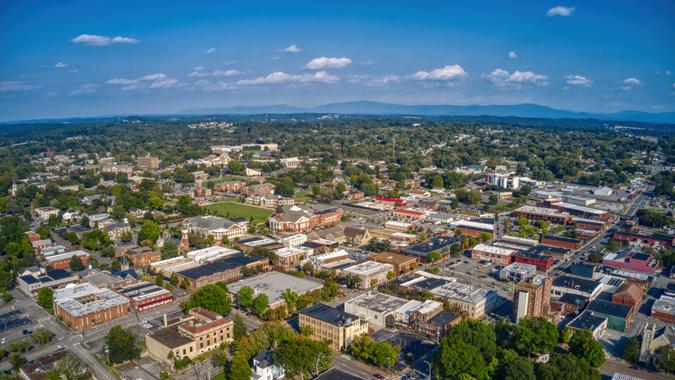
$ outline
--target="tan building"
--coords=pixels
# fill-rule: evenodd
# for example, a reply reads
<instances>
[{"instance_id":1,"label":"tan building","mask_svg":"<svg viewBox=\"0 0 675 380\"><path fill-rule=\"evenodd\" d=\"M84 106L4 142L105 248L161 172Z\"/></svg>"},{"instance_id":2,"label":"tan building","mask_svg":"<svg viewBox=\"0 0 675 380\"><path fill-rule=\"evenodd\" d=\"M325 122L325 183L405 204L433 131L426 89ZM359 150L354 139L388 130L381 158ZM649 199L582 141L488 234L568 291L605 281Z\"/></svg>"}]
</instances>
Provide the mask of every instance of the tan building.
<instances>
[{"instance_id":1,"label":"tan building","mask_svg":"<svg viewBox=\"0 0 675 380\"><path fill-rule=\"evenodd\" d=\"M403 255L387 252L382 252L371 256L370 257L371 260L382 263L390 264L394 266L394 270L398 275L402 272L407 272L411 270L417 266L418 260L416 257L409 256Z\"/></svg>"},{"instance_id":2,"label":"tan building","mask_svg":"<svg viewBox=\"0 0 675 380\"><path fill-rule=\"evenodd\" d=\"M153 250L149 248L140 248L136 249L129 249L124 255L133 263L134 267L145 267L153 263L161 260L161 252Z\"/></svg>"},{"instance_id":3,"label":"tan building","mask_svg":"<svg viewBox=\"0 0 675 380\"><path fill-rule=\"evenodd\" d=\"M552 284L552 278L542 275L536 275L524 280L517 284L514 290L513 307L513 320L518 321L523 318L530 317L546 317L549 313Z\"/></svg>"},{"instance_id":4,"label":"tan building","mask_svg":"<svg viewBox=\"0 0 675 380\"><path fill-rule=\"evenodd\" d=\"M230 320L203 308L195 308L189 311L188 317L179 319L176 323L169 325L165 320L165 327L151 334L145 336L145 342L148 354L154 360L171 365L174 358L180 358L187 357L191 359L203 353L213 350L222 344L233 340L233 329L234 323Z\"/></svg>"},{"instance_id":5,"label":"tan building","mask_svg":"<svg viewBox=\"0 0 675 380\"><path fill-rule=\"evenodd\" d=\"M300 328L307 327L311 328L313 339L330 341L329 345L334 350L338 351L348 346L356 337L368 333L368 323L361 318L325 304L317 303L300 311L299 316L299 324Z\"/></svg>"},{"instance_id":6,"label":"tan building","mask_svg":"<svg viewBox=\"0 0 675 380\"><path fill-rule=\"evenodd\" d=\"M116 319L127 315L129 310L129 300L126 298L111 290L98 288L88 283L74 285L70 285L55 291L53 297L54 299L53 304L54 314L62 320L67 326L76 331L81 331L103 323L109 322Z\"/></svg>"},{"instance_id":7,"label":"tan building","mask_svg":"<svg viewBox=\"0 0 675 380\"><path fill-rule=\"evenodd\" d=\"M372 261L367 261L344 269L341 271L345 274L358 276L361 280L361 288L367 289L387 281L388 272L394 272L394 265Z\"/></svg>"},{"instance_id":8,"label":"tan building","mask_svg":"<svg viewBox=\"0 0 675 380\"><path fill-rule=\"evenodd\" d=\"M142 169L146 169L157 170L159 167L160 162L159 158L151 156L147 156L141 157L137 157L136 162L138 167Z\"/></svg>"}]
</instances>

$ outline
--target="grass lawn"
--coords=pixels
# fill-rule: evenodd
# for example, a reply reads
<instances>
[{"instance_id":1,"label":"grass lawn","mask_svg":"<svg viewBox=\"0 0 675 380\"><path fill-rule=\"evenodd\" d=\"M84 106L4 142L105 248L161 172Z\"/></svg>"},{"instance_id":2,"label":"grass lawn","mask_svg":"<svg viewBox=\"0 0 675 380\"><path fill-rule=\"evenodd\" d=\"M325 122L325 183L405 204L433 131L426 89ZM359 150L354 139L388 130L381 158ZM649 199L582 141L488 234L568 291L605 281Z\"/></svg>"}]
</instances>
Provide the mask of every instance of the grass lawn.
<instances>
[{"instance_id":1,"label":"grass lawn","mask_svg":"<svg viewBox=\"0 0 675 380\"><path fill-rule=\"evenodd\" d=\"M311 192L310 188L306 190L298 191L294 193L293 198L296 202L301 203L303 203L307 201Z\"/></svg>"},{"instance_id":2,"label":"grass lawn","mask_svg":"<svg viewBox=\"0 0 675 380\"><path fill-rule=\"evenodd\" d=\"M211 380L225 380L225 374L226 373L222 372L217 375L211 378Z\"/></svg>"},{"instance_id":3,"label":"grass lawn","mask_svg":"<svg viewBox=\"0 0 675 380\"><path fill-rule=\"evenodd\" d=\"M243 217L247 219L253 218L253 223L255 224L265 222L269 216L273 213L273 210L266 209L242 204L233 202L226 201L203 206L208 210L220 216L234 218L239 217Z\"/></svg>"}]
</instances>

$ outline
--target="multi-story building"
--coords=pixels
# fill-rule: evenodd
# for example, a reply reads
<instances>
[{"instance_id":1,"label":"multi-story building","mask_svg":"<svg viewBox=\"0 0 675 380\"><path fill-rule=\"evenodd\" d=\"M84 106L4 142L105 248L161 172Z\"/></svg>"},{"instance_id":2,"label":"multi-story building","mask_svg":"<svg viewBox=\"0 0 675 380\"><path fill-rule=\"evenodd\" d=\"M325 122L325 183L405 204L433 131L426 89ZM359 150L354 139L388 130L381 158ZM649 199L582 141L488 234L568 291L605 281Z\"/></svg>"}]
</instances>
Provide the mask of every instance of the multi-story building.
<instances>
[{"instance_id":1,"label":"multi-story building","mask_svg":"<svg viewBox=\"0 0 675 380\"><path fill-rule=\"evenodd\" d=\"M50 216L58 216L60 212L61 211L57 208L49 206L45 206L47 207L41 207L37 208L34 210L35 214L39 219L44 220L48 220Z\"/></svg>"},{"instance_id":2,"label":"multi-story building","mask_svg":"<svg viewBox=\"0 0 675 380\"><path fill-rule=\"evenodd\" d=\"M495 307L496 295L494 291L484 289L455 281L451 281L430 290L430 292L436 296L444 298L451 306L455 306L466 313L467 317L472 318L480 318L489 312Z\"/></svg>"},{"instance_id":3,"label":"multi-story building","mask_svg":"<svg viewBox=\"0 0 675 380\"><path fill-rule=\"evenodd\" d=\"M407 256L388 252L382 252L370 256L369 258L374 261L382 263L390 264L394 266L394 270L396 274L400 274L402 272L407 272L411 270L417 266L418 260L416 257Z\"/></svg>"},{"instance_id":4,"label":"multi-story building","mask_svg":"<svg viewBox=\"0 0 675 380\"><path fill-rule=\"evenodd\" d=\"M526 205L514 210L514 215L516 218L523 217L527 218L529 222L543 220L550 223L564 225L571 224L573 219L571 215L562 213L557 209L532 206Z\"/></svg>"},{"instance_id":5,"label":"multi-story building","mask_svg":"<svg viewBox=\"0 0 675 380\"><path fill-rule=\"evenodd\" d=\"M283 158L278 161L286 168L299 168L302 163L302 161L296 157L292 157L288 158Z\"/></svg>"},{"instance_id":6,"label":"multi-story building","mask_svg":"<svg viewBox=\"0 0 675 380\"><path fill-rule=\"evenodd\" d=\"M425 262L429 260L429 256L435 253L437 253L443 256L449 254L453 245L457 244L461 244L461 237L435 236L425 241L408 247L404 251L405 254L417 257L421 260Z\"/></svg>"},{"instance_id":7,"label":"multi-story building","mask_svg":"<svg viewBox=\"0 0 675 380\"><path fill-rule=\"evenodd\" d=\"M147 155L148 156L137 157L136 162L137 166L142 169L146 169L155 170L159 169L160 162L159 158L153 156Z\"/></svg>"},{"instance_id":8,"label":"multi-story building","mask_svg":"<svg viewBox=\"0 0 675 380\"><path fill-rule=\"evenodd\" d=\"M236 193L238 194L241 193L245 185L243 182L237 181L227 181L225 182L214 184L213 191L217 192Z\"/></svg>"},{"instance_id":9,"label":"multi-story building","mask_svg":"<svg viewBox=\"0 0 675 380\"><path fill-rule=\"evenodd\" d=\"M484 244L478 244L472 248L471 254L471 258L475 260L487 260L492 261L497 264L505 266L511 264L513 257L517 252L516 250L502 247L495 246Z\"/></svg>"},{"instance_id":10,"label":"multi-story building","mask_svg":"<svg viewBox=\"0 0 675 380\"><path fill-rule=\"evenodd\" d=\"M313 249L309 248L304 248L296 247L288 248L284 247L274 252L274 253L277 258L275 265L282 268L287 270L299 266L302 261L306 259L313 254Z\"/></svg>"},{"instance_id":11,"label":"multi-story building","mask_svg":"<svg viewBox=\"0 0 675 380\"><path fill-rule=\"evenodd\" d=\"M512 319L516 322L523 318L530 317L545 317L549 314L550 302L552 283L552 279L544 275L535 275L518 283L514 289L513 302L513 308Z\"/></svg>"},{"instance_id":12,"label":"multi-story building","mask_svg":"<svg viewBox=\"0 0 675 380\"><path fill-rule=\"evenodd\" d=\"M103 323L109 322L128 314L129 308L129 300L111 290L98 288L88 283L69 285L64 288L54 291L53 300L54 314L62 320L67 326L76 331L87 329Z\"/></svg>"},{"instance_id":13,"label":"multi-story building","mask_svg":"<svg viewBox=\"0 0 675 380\"><path fill-rule=\"evenodd\" d=\"M296 205L285 205L277 208L274 215L270 217L269 222L270 228L274 231L299 232L306 232L316 227L327 227L340 223L342 217L345 211L339 208L330 208L319 210L306 209Z\"/></svg>"},{"instance_id":14,"label":"multi-story building","mask_svg":"<svg viewBox=\"0 0 675 380\"><path fill-rule=\"evenodd\" d=\"M372 261L367 261L356 265L348 267L342 270L343 274L358 276L361 280L360 288L367 289L382 283L387 280L388 273L394 271L394 265Z\"/></svg>"},{"instance_id":15,"label":"multi-story building","mask_svg":"<svg viewBox=\"0 0 675 380\"><path fill-rule=\"evenodd\" d=\"M487 234L492 237L494 237L494 225L489 223L479 222L464 220L460 220L454 223L455 231L459 231L464 235L476 237L480 237L481 234Z\"/></svg>"},{"instance_id":16,"label":"multi-story building","mask_svg":"<svg viewBox=\"0 0 675 380\"><path fill-rule=\"evenodd\" d=\"M413 209L405 208L398 208L393 211L393 217L396 219L408 221L422 221L426 219L427 215L425 212Z\"/></svg>"},{"instance_id":17,"label":"multi-story building","mask_svg":"<svg viewBox=\"0 0 675 380\"><path fill-rule=\"evenodd\" d=\"M513 283L519 283L529 277L534 276L537 272L536 266L529 264L515 262L501 269L499 275L499 279Z\"/></svg>"},{"instance_id":18,"label":"multi-story building","mask_svg":"<svg viewBox=\"0 0 675 380\"><path fill-rule=\"evenodd\" d=\"M305 327L311 328L313 339L328 341L331 348L337 351L341 350L348 346L356 337L368 333L368 323L357 316L343 311L334 307L321 303L317 303L300 311L299 316L299 325L301 329Z\"/></svg>"},{"instance_id":19,"label":"multi-story building","mask_svg":"<svg viewBox=\"0 0 675 380\"><path fill-rule=\"evenodd\" d=\"M295 247L307 242L307 235L305 234L299 233L301 234L293 234L285 236L280 239L280 242L285 246L289 248Z\"/></svg>"},{"instance_id":20,"label":"multi-story building","mask_svg":"<svg viewBox=\"0 0 675 380\"><path fill-rule=\"evenodd\" d=\"M57 254L45 257L45 261L50 268L57 269L66 269L70 267L70 264L73 257L77 257L83 265L87 266L89 259L89 253L80 249L75 251L67 252L61 254Z\"/></svg>"},{"instance_id":21,"label":"multi-story building","mask_svg":"<svg viewBox=\"0 0 675 380\"><path fill-rule=\"evenodd\" d=\"M651 309L651 317L670 323L675 323L675 297L670 296L666 295L662 295L653 305Z\"/></svg>"},{"instance_id":22,"label":"multi-story building","mask_svg":"<svg viewBox=\"0 0 675 380\"><path fill-rule=\"evenodd\" d=\"M406 309L406 305L410 304L418 305L419 301L412 301L376 292L374 293L367 293L347 301L343 304L345 312L355 315L365 320L371 325L382 327L391 326L396 319L395 314L401 309Z\"/></svg>"},{"instance_id":23,"label":"multi-story building","mask_svg":"<svg viewBox=\"0 0 675 380\"><path fill-rule=\"evenodd\" d=\"M242 271L245 267L251 270L266 271L270 268L268 259L257 255L233 254L222 259L206 263L183 270L175 272L181 282L185 281L188 290L194 291L206 285L218 282L232 282L238 280L243 276Z\"/></svg>"},{"instance_id":24,"label":"multi-story building","mask_svg":"<svg viewBox=\"0 0 675 380\"><path fill-rule=\"evenodd\" d=\"M537 252L518 252L514 257L514 262L533 265L541 272L547 272L553 266L554 262L553 257L536 253Z\"/></svg>"},{"instance_id":25,"label":"multi-story building","mask_svg":"<svg viewBox=\"0 0 675 380\"><path fill-rule=\"evenodd\" d=\"M199 216L187 218L183 221L183 226L190 232L201 236L205 238L211 236L212 236L215 242L219 244L225 237L229 240L233 240L246 234L248 229L248 221L244 219L240 221L234 221L216 216L209 215L205 216Z\"/></svg>"},{"instance_id":26,"label":"multi-story building","mask_svg":"<svg viewBox=\"0 0 675 380\"><path fill-rule=\"evenodd\" d=\"M120 294L129 299L131 305L138 311L146 310L173 302L174 298L173 294L168 290L151 283L145 282L140 282L140 283L124 287L116 291Z\"/></svg>"},{"instance_id":27,"label":"multi-story building","mask_svg":"<svg viewBox=\"0 0 675 380\"><path fill-rule=\"evenodd\" d=\"M137 249L130 249L126 251L125 255L134 266L135 267L146 267L152 263L157 262L161 260L161 252L147 248L141 248Z\"/></svg>"},{"instance_id":28,"label":"multi-story building","mask_svg":"<svg viewBox=\"0 0 675 380\"><path fill-rule=\"evenodd\" d=\"M199 355L210 351L225 343L232 342L234 334L233 330L234 322L208 310L199 307L190 310L187 318L182 318L172 325L168 325L165 318L165 327L145 336L145 343L149 357L171 366L173 359L187 358L192 359Z\"/></svg>"},{"instance_id":29,"label":"multi-story building","mask_svg":"<svg viewBox=\"0 0 675 380\"><path fill-rule=\"evenodd\" d=\"M486 174L486 184L496 186L503 188L516 190L520 188L520 177L509 173L503 173L491 172Z\"/></svg>"},{"instance_id":30,"label":"multi-story building","mask_svg":"<svg viewBox=\"0 0 675 380\"><path fill-rule=\"evenodd\" d=\"M568 249L578 249L582 245L582 241L578 239L571 238L563 236L549 235L544 235L541 239L541 243L550 246Z\"/></svg>"},{"instance_id":31,"label":"multi-story building","mask_svg":"<svg viewBox=\"0 0 675 380\"><path fill-rule=\"evenodd\" d=\"M40 270L30 273L20 273L17 279L17 283L20 289L26 294L30 296L34 296L41 289L46 287L53 288L76 282L80 279L77 275L64 270L56 269L55 270L45 271Z\"/></svg>"}]
</instances>

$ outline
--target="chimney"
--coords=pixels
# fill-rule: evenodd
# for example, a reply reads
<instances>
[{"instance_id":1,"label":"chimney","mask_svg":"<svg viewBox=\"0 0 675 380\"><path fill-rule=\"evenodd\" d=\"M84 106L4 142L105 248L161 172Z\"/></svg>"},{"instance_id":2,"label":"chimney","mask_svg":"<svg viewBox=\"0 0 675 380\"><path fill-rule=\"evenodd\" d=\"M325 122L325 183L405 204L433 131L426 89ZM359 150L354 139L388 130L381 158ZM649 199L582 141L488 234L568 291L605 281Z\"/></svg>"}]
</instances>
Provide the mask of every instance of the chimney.
<instances>
[{"instance_id":1,"label":"chimney","mask_svg":"<svg viewBox=\"0 0 675 380\"><path fill-rule=\"evenodd\" d=\"M168 321L166 313L164 314L163 315L163 323L164 327L168 327Z\"/></svg>"}]
</instances>

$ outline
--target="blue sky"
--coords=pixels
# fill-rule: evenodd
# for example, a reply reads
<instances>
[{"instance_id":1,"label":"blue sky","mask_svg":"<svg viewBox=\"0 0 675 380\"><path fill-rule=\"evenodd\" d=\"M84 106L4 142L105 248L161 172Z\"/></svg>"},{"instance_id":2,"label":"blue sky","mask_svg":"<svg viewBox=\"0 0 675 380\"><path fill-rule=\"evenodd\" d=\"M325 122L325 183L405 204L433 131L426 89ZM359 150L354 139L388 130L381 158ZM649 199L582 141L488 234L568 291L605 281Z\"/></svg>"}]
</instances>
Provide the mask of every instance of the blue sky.
<instances>
[{"instance_id":1,"label":"blue sky","mask_svg":"<svg viewBox=\"0 0 675 380\"><path fill-rule=\"evenodd\" d=\"M0 1L0 120L122 114L170 113L192 108L227 106L283 104L306 106L353 100L372 100L410 104L500 104L533 103L579 111L610 112L631 109L653 112L675 111L675 2L670 0L638 1L418 1L292 2L267 1L155 1Z\"/></svg>"}]
</instances>

